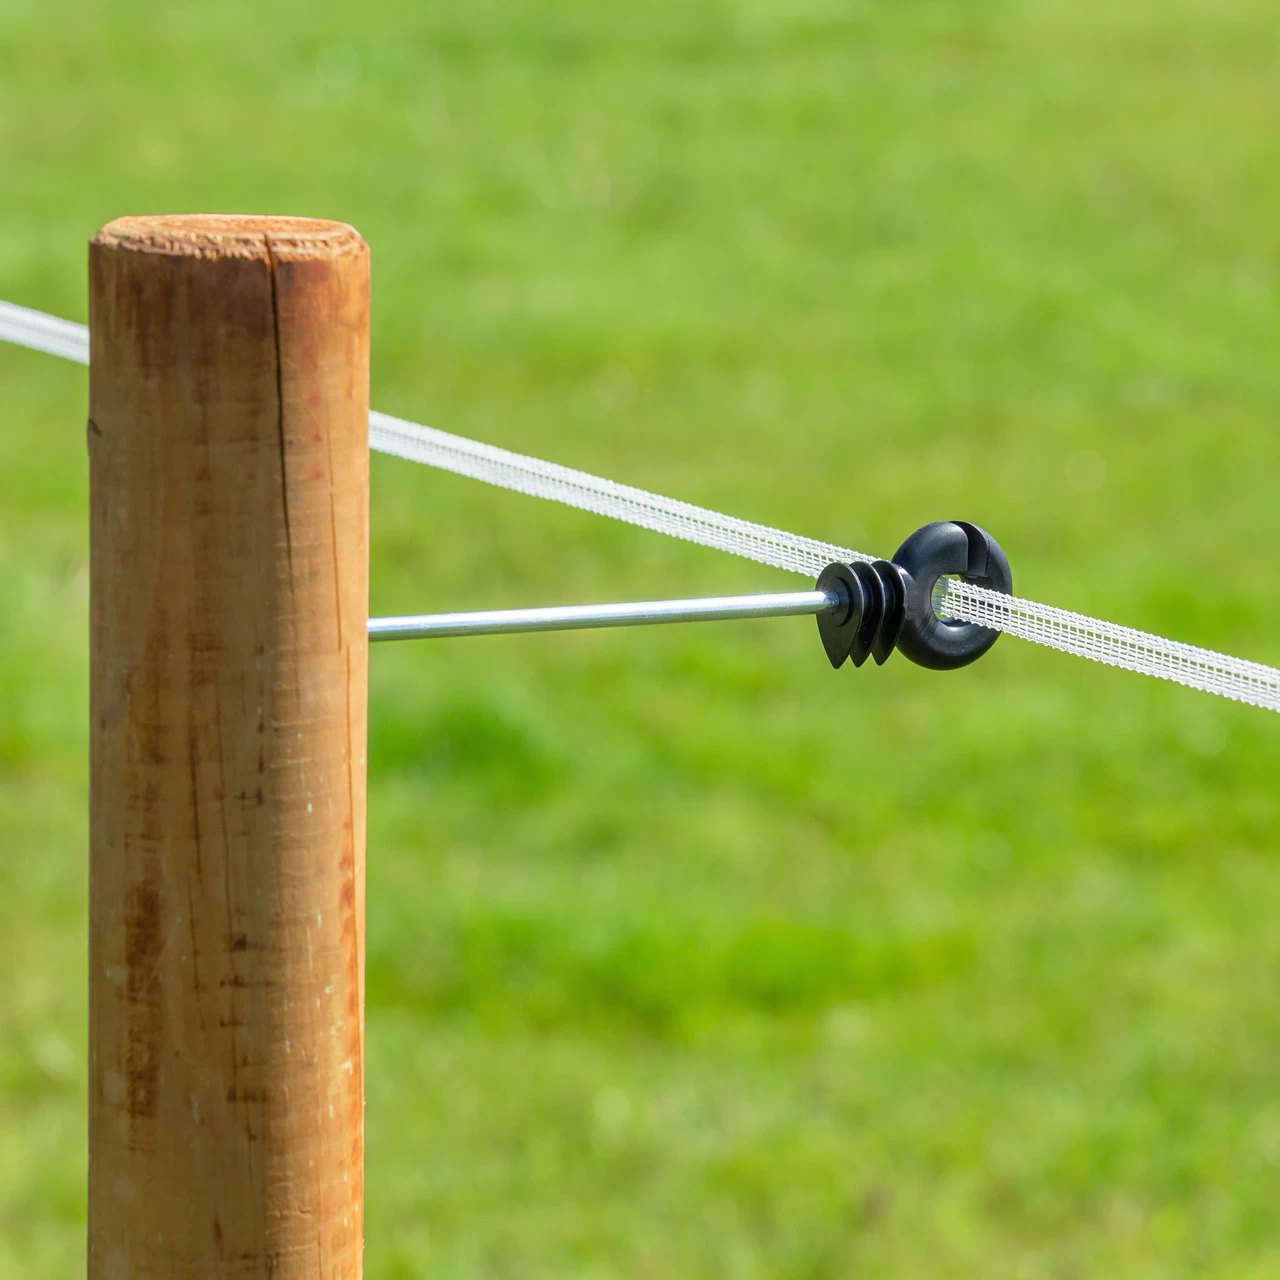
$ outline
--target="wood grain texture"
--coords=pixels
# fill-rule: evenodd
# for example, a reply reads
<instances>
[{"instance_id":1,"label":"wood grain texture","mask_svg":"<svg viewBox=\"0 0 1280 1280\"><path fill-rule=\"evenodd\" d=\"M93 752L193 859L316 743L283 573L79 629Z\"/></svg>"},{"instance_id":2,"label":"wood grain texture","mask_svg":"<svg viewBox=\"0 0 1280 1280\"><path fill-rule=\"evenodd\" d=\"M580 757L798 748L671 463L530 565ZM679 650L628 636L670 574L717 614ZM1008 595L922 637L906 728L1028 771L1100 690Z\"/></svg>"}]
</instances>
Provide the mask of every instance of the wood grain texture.
<instances>
[{"instance_id":1,"label":"wood grain texture","mask_svg":"<svg viewBox=\"0 0 1280 1280\"><path fill-rule=\"evenodd\" d=\"M298 219L198 216L119 219L90 243L91 708L89 1280L207 1277L348 1280L361 1274L362 1227L369 262L366 244L347 225Z\"/></svg>"}]
</instances>

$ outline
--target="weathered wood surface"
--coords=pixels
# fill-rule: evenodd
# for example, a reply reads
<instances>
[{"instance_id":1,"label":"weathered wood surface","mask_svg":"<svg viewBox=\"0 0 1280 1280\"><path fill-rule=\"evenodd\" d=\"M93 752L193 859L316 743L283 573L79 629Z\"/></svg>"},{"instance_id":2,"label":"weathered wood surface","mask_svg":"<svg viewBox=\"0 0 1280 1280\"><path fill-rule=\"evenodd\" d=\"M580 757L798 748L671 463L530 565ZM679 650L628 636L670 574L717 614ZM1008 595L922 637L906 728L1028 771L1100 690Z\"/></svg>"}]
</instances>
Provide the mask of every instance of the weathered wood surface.
<instances>
[{"instance_id":1,"label":"weathered wood surface","mask_svg":"<svg viewBox=\"0 0 1280 1280\"><path fill-rule=\"evenodd\" d=\"M367 246L347 225L298 219L196 216L117 219L95 236L90 249L91 692L89 1280L208 1277L347 1280L360 1275L362 1239L369 265Z\"/></svg>"}]
</instances>

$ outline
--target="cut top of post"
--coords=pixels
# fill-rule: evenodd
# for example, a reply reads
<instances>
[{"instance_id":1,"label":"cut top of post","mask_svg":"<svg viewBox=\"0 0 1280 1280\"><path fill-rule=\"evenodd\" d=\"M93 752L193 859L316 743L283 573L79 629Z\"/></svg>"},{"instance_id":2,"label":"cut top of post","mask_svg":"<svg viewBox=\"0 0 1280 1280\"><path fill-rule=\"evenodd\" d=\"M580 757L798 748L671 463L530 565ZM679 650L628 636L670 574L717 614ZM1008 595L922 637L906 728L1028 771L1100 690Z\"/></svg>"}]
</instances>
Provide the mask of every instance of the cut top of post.
<instances>
[{"instance_id":1,"label":"cut top of post","mask_svg":"<svg viewBox=\"0 0 1280 1280\"><path fill-rule=\"evenodd\" d=\"M271 256L281 259L332 258L365 249L365 242L354 228L342 222L320 219L257 215L195 214L183 215L125 216L107 223L92 240L96 246L185 257L250 259Z\"/></svg>"}]
</instances>

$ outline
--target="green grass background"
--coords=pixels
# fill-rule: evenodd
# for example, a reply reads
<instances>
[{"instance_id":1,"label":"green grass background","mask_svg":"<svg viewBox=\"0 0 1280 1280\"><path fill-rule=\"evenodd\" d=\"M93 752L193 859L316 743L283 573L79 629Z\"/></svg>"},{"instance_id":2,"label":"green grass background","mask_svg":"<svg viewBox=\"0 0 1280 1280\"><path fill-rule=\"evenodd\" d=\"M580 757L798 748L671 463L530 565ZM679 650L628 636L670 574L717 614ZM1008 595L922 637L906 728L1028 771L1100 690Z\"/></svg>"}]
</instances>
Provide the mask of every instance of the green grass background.
<instances>
[{"instance_id":1,"label":"green grass background","mask_svg":"<svg viewBox=\"0 0 1280 1280\"><path fill-rule=\"evenodd\" d=\"M0 297L83 320L87 237L121 212L248 211L336 216L359 226L374 250L374 404L382 409L743 516L884 554L923 521L963 515L997 532L1023 594L1272 663L1279 662L1280 274L1280 11L1271 0L475 0L213 3L4 0L0 7ZM908 665L831 673L807 621L399 646L373 654L370 781L367 1275L374 1277L1280 1276L1280 742L1275 716L1005 640L977 668L947 677ZM0 1276L83 1274L85 1055L86 538L83 370L26 351L0 350ZM374 459L374 612L794 588L789 575L385 458Z\"/></svg>"}]
</instances>

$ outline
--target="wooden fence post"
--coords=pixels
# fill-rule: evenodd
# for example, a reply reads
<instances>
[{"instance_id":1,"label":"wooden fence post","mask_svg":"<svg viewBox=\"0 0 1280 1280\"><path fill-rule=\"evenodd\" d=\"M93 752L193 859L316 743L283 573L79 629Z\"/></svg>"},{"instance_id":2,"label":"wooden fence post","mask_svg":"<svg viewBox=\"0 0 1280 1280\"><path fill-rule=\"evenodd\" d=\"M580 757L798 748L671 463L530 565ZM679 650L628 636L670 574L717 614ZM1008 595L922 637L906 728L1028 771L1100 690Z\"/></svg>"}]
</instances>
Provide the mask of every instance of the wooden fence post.
<instances>
[{"instance_id":1,"label":"wooden fence post","mask_svg":"<svg viewBox=\"0 0 1280 1280\"><path fill-rule=\"evenodd\" d=\"M125 218L109 223L90 243L91 715L89 1201L89 1280L208 1277L351 1280L362 1272L369 254L359 235L345 224L290 218L192 216Z\"/></svg>"}]
</instances>

